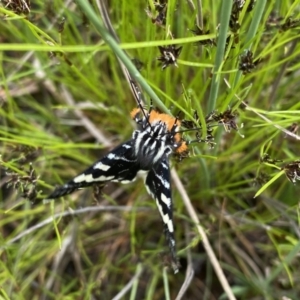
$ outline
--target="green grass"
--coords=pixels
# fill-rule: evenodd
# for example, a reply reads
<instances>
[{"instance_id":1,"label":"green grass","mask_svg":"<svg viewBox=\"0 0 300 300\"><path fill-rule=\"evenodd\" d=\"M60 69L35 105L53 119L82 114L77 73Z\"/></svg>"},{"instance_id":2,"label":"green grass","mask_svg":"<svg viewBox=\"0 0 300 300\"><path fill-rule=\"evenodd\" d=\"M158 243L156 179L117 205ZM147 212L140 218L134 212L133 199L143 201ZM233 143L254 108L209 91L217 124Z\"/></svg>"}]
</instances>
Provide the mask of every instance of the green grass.
<instances>
[{"instance_id":1,"label":"green grass","mask_svg":"<svg viewBox=\"0 0 300 300\"><path fill-rule=\"evenodd\" d=\"M194 29L197 12L187 2L170 0L167 21L175 39L171 39L165 29L154 24L145 12L146 1L109 1L109 17L121 41L118 46L104 30L95 4L90 12L85 1L71 2L53 1L34 1L29 15L18 14L3 2L0 6L0 105L1 187L0 218L0 299L112 299L117 295L116 299L176 299L181 288L182 294L177 299L231 299L215 272L215 267L183 198L180 186L174 178L173 193L176 233L181 269L176 275L164 268L166 258L161 252L167 252L160 217L154 202L148 195L141 179L129 185L108 184L101 195L94 194L92 187L49 203L42 201L56 186L69 180L116 146L130 138L135 125L128 113L137 106L114 53L119 56L142 87L148 105L151 98L156 107L175 116L180 112L183 119L193 120L194 110L198 111L201 126L206 129L205 118L211 111L224 112L230 108L237 114L235 121L240 130L227 132L222 124L213 128L214 149L205 143L191 143L189 157L180 162L172 160L190 200L230 286L231 291L237 299L296 299L300 293L299 250L299 183L292 184L286 175L298 173L299 139L297 129L294 136L284 131L299 120L299 54L300 1L257 1L252 11L248 12L249 0L239 15L240 28L235 35L227 24L231 14L231 1L203 1L202 14L206 35L195 37L189 29ZM177 62L178 68L171 66L162 71L156 59L160 54L157 45L171 45L184 46ZM239 69L240 58L251 48L254 60L262 59L250 73L244 74ZM138 58L144 64L139 77L130 60L122 56L122 48L132 58ZM216 46L201 46L199 42L214 38L218 35ZM58 29L63 16L66 20L62 33ZM186 135L187 139L195 139L193 132ZM228 35L234 37L227 43ZM194 273L185 272L194 269Z\"/></svg>"}]
</instances>

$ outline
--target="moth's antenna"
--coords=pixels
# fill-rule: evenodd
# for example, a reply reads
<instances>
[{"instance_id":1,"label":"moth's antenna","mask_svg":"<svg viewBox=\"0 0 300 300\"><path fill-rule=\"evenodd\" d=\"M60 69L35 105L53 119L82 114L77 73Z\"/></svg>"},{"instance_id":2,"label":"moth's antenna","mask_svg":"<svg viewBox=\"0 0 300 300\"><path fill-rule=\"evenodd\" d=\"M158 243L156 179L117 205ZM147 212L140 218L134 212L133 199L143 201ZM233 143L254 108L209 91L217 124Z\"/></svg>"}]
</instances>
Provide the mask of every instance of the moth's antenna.
<instances>
[{"instance_id":1,"label":"moth's antenna","mask_svg":"<svg viewBox=\"0 0 300 300\"><path fill-rule=\"evenodd\" d=\"M146 113L144 108L143 105L143 95L141 91L138 87L134 81L133 81L130 82L132 92L133 91L135 99L136 99L138 106L142 112L142 113L150 128L152 128L151 123L150 124L149 120L150 115L151 109L150 107L150 111ZM151 102L152 104L152 101Z\"/></svg>"},{"instance_id":2,"label":"moth's antenna","mask_svg":"<svg viewBox=\"0 0 300 300\"><path fill-rule=\"evenodd\" d=\"M146 120L151 129L152 127L150 123L149 120L150 113L146 114L145 112L144 105L144 99L145 99L141 90L135 80L133 79L128 70L121 60L117 57L118 60L125 78L126 79L131 90L133 96L139 108L141 109L142 113ZM106 8L103 2L105 1L96 1L98 7L104 23L106 27L110 33L119 44L120 40L114 29L112 25Z\"/></svg>"},{"instance_id":3,"label":"moth's antenna","mask_svg":"<svg viewBox=\"0 0 300 300\"><path fill-rule=\"evenodd\" d=\"M143 96L141 90L139 89L137 84L130 74L128 70L121 60L117 57L123 73L126 79L137 104L142 110L143 102L144 97ZM98 8L103 20L104 24L110 33L119 44L120 40L114 29L112 25L106 8L104 4L104 1L96 1Z\"/></svg>"}]
</instances>

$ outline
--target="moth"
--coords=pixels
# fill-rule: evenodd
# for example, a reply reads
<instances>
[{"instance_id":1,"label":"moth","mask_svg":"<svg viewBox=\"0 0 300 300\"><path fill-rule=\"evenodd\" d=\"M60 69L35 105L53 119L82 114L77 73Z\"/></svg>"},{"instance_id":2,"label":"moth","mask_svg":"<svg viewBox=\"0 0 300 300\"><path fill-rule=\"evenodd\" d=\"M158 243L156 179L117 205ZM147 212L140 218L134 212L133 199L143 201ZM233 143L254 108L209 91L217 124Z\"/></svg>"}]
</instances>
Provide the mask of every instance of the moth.
<instances>
[{"instance_id":1,"label":"moth","mask_svg":"<svg viewBox=\"0 0 300 300\"><path fill-rule=\"evenodd\" d=\"M113 182L128 183L134 181L139 173L143 173L145 177L145 185L148 192L155 201L163 222L165 236L170 252L172 264L175 273L178 273L178 264L176 256L176 244L174 234L173 211L173 207L171 187L169 157L172 153L179 156L183 155L187 152L188 142L183 139L180 131L181 121L167 114L159 112L151 107L147 112L140 103L138 108L133 109L131 116L137 125L137 129L133 133L131 139L115 148L105 156L96 162L84 171L63 185L56 188L47 198L52 199L58 198L69 194L81 188L87 187L97 184L102 185L108 182Z\"/></svg>"}]
</instances>

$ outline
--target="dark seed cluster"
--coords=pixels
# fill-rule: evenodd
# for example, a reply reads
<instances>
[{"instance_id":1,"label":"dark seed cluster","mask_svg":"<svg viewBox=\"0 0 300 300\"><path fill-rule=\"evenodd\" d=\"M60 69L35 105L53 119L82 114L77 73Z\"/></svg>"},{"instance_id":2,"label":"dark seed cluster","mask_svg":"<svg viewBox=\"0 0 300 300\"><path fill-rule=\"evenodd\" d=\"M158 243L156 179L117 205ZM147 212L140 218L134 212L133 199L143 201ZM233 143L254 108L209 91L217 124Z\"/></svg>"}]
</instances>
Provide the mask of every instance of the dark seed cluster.
<instances>
[{"instance_id":1,"label":"dark seed cluster","mask_svg":"<svg viewBox=\"0 0 300 300\"><path fill-rule=\"evenodd\" d=\"M176 64L177 59L179 56L182 49L182 47L177 47L177 49L175 45L170 45L166 46L158 46L159 50L161 54L162 55L157 58L161 63L162 69L164 69L170 65L174 65L177 66L177 62Z\"/></svg>"},{"instance_id":2,"label":"dark seed cluster","mask_svg":"<svg viewBox=\"0 0 300 300\"><path fill-rule=\"evenodd\" d=\"M36 199L38 194L37 189L37 182L38 178L32 164L29 164L29 170L24 171L25 175L13 172L6 172L6 177L9 179L6 181L7 187L13 187L13 189L21 191L20 192L22 197L31 201L37 200Z\"/></svg>"},{"instance_id":3,"label":"dark seed cluster","mask_svg":"<svg viewBox=\"0 0 300 300\"><path fill-rule=\"evenodd\" d=\"M261 61L261 59L259 58L255 60L253 60L253 54L251 50L247 50L246 53L240 56L239 69L240 70L242 71L244 75L252 72L257 66Z\"/></svg>"}]
</instances>

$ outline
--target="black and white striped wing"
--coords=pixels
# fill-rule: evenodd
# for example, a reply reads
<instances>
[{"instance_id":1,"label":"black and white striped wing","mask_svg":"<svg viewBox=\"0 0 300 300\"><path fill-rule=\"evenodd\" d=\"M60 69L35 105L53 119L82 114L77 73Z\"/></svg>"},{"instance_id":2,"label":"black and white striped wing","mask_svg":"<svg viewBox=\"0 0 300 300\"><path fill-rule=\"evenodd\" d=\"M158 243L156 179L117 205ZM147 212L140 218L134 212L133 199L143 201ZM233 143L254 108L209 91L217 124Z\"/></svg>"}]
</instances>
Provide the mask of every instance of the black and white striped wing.
<instances>
[{"instance_id":1,"label":"black and white striped wing","mask_svg":"<svg viewBox=\"0 0 300 300\"><path fill-rule=\"evenodd\" d=\"M174 235L173 212L173 207L171 191L170 172L169 162L166 156L162 161L155 165L149 172L145 180L145 184L148 192L155 200L157 206L162 218L164 225L164 230L167 242L171 253L172 261L173 266L175 273L178 272L178 265L176 255L176 244Z\"/></svg>"},{"instance_id":2,"label":"black and white striped wing","mask_svg":"<svg viewBox=\"0 0 300 300\"><path fill-rule=\"evenodd\" d=\"M115 182L128 183L135 180L139 167L134 152L132 141L128 141L119 146L113 150L101 159L95 163L83 172L65 184L56 188L46 199L52 199L67 195L71 193L80 188L87 187L99 183L103 183L113 181Z\"/></svg>"}]
</instances>

